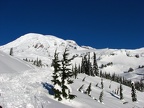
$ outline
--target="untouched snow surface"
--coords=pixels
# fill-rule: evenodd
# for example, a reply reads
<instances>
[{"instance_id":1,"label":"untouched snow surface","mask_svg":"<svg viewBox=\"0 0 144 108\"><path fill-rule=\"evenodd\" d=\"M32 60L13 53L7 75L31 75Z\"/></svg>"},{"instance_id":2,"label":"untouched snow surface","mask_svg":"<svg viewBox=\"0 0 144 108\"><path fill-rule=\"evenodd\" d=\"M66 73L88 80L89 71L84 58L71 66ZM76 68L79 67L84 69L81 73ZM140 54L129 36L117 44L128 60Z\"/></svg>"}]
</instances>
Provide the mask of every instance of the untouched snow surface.
<instances>
[{"instance_id":1,"label":"untouched snow surface","mask_svg":"<svg viewBox=\"0 0 144 108\"><path fill-rule=\"evenodd\" d=\"M0 73L11 73L15 72L20 73L20 72L28 70L32 68L32 66L23 62L23 61L16 58L12 58L12 57L6 54L1 51L0 52L0 62L1 60L0 65L1 72Z\"/></svg>"}]
</instances>

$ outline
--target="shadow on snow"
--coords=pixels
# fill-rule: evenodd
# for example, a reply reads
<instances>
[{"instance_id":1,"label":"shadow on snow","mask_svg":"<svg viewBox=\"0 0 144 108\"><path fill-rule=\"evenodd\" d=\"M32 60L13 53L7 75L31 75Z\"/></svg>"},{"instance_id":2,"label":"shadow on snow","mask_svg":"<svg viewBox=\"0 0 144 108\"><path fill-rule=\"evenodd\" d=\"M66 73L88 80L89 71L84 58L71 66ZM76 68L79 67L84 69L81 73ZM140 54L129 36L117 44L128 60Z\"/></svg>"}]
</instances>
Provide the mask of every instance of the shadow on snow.
<instances>
[{"instance_id":1,"label":"shadow on snow","mask_svg":"<svg viewBox=\"0 0 144 108\"><path fill-rule=\"evenodd\" d=\"M42 82L43 87L47 90L50 95L54 95L54 91L53 90L54 86L46 82L44 83Z\"/></svg>"}]
</instances>

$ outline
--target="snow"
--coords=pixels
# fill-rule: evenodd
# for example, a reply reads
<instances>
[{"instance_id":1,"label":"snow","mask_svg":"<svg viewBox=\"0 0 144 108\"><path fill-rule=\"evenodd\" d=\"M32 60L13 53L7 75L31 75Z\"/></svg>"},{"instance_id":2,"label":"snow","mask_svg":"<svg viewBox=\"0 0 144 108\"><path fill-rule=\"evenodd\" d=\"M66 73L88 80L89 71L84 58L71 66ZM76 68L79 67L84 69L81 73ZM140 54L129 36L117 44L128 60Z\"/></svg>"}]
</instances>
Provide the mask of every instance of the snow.
<instances>
[{"instance_id":1,"label":"snow","mask_svg":"<svg viewBox=\"0 0 144 108\"><path fill-rule=\"evenodd\" d=\"M124 100L119 100L119 96L113 92L118 88L120 84L113 82L109 80L103 79L104 83L104 88L103 90L104 94L103 99L103 103L99 103L99 96L101 91L102 91L100 83L102 78L96 77L91 77L84 74L79 74L77 79L75 79L73 84L70 86L73 94L77 96L74 100L64 100L60 102L54 99L53 95L49 95L49 90L45 88L43 84L53 85L51 82L53 69L51 67L51 63L55 49L57 49L61 56L63 51L66 46L69 48L70 56L77 55L77 56L73 62L78 64L81 63L82 56L83 56L87 53L91 53L91 61L93 60L92 56L94 51L96 52L98 65L101 66L101 64L106 64L113 61L113 65L108 66L100 70L104 72L115 73L125 77L125 78L130 79L134 81L139 81L143 76L144 72L144 68L138 68L139 64L140 66L144 65L144 48L134 50L124 49L97 49L89 47L82 47L78 46L76 42L72 40L65 40L49 35L45 35L33 33L29 33L3 46L0 46L0 105L4 108L96 108L94 107L103 108L144 108L144 96L143 92L137 91L137 96L138 102L132 102L131 97L131 88L123 85L123 92ZM41 59L43 64L48 64L48 67L45 66L38 68L32 65L32 63L23 61L23 59L27 58L31 60L36 60L37 58ZM84 84L82 91L85 91L90 83L92 83L92 88L91 97L76 90ZM14 56L9 55L10 48L13 48ZM127 72L130 67L135 70L132 72ZM139 55L139 58L136 58L135 55ZM81 80L86 77L85 81ZM111 88L108 87L111 83ZM96 87L97 82L98 86ZM129 56L126 55L129 54Z\"/></svg>"},{"instance_id":2,"label":"snow","mask_svg":"<svg viewBox=\"0 0 144 108\"><path fill-rule=\"evenodd\" d=\"M12 57L7 55L1 51L0 52L0 61L1 59L0 66L1 72L0 73L8 73L17 72L18 73L22 71L28 70L33 67L29 65L27 65L29 64L25 65L27 63L23 63L20 59L18 63L16 59L17 58L12 58Z\"/></svg>"}]
</instances>

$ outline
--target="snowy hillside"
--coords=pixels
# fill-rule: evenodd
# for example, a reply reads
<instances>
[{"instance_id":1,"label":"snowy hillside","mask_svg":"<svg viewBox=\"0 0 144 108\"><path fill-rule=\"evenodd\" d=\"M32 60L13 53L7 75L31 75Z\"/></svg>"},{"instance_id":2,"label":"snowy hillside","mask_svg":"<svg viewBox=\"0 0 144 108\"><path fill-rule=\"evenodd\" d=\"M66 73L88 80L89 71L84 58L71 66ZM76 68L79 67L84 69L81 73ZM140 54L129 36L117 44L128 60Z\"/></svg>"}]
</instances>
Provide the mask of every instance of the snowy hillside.
<instances>
[{"instance_id":1,"label":"snowy hillside","mask_svg":"<svg viewBox=\"0 0 144 108\"><path fill-rule=\"evenodd\" d=\"M12 57L6 54L1 51L0 52L0 62L1 60L0 65L0 69L1 69L0 73L4 73L7 74L5 73L9 74L14 72L15 74L15 72L20 73L20 72L28 70L32 68L32 66L23 62L23 61L16 58L12 58Z\"/></svg>"},{"instance_id":2,"label":"snowy hillside","mask_svg":"<svg viewBox=\"0 0 144 108\"><path fill-rule=\"evenodd\" d=\"M0 105L4 108L95 108L96 106L99 108L117 108L115 107L124 108L143 108L144 104L143 102L144 98L144 96L142 92L137 92L137 94L138 102L132 102L131 99L131 90L129 87L123 86L123 91L124 99L123 101L119 100L119 96L111 92L118 88L120 84L113 82L108 81L110 80L104 80L104 89L103 104L98 101L99 95L102 90L100 87L100 82L101 79L98 77L93 77L87 76L83 74L78 75L78 77L71 86L73 93L78 96L73 100L69 101L70 100L64 100L61 102L54 100L53 96L49 94L49 89L45 89L45 87L50 87L51 81L51 75L52 71L51 68L45 69L34 68L34 67L20 60L10 56L2 52L0 52L0 64L1 68L0 75L0 95L1 93L0 100ZM86 89L90 82L91 84L92 82L92 90L91 97L76 90L80 87L80 86L84 84L84 86L82 90L86 90ZM96 88L96 83L99 83L99 84ZM85 81L81 81L85 77ZM111 84L111 88L109 88L110 83ZM8 63L8 61L12 62L13 63ZM125 102L127 104L122 104ZM5 58L5 60L3 59L1 58Z\"/></svg>"},{"instance_id":3,"label":"snowy hillside","mask_svg":"<svg viewBox=\"0 0 144 108\"><path fill-rule=\"evenodd\" d=\"M60 107L62 108L66 108L69 106L60 103L51 99L50 95L49 95L47 90L43 88L43 83L45 83L48 81L50 82L49 78L51 78L51 70L49 69L47 69L47 71L41 69L41 70L38 69L27 63L16 58L10 56L0 51L0 106L2 106L2 108L49 108L47 107L54 108Z\"/></svg>"},{"instance_id":4,"label":"snowy hillside","mask_svg":"<svg viewBox=\"0 0 144 108\"><path fill-rule=\"evenodd\" d=\"M93 52L96 52L98 65L103 72L111 73L115 73L120 75L123 76L127 76L129 79L138 80L142 79L144 75L144 71L142 71L143 69L138 67L144 67L144 48L134 50L124 49L107 49L109 48L103 49L96 49L91 47L85 46L80 47L75 41L69 40L64 40L54 36L49 35L45 35L33 33L30 33L23 36L22 36L14 41L9 43L5 45L0 47L0 49L8 54L10 53L10 49L13 48L13 55L23 60L27 58L28 61L32 61L37 60L37 59L42 60L43 67L52 65L51 64L51 63L55 50L57 49L59 53L62 53L66 46L67 47L68 47L70 51L71 56L76 55L77 57L73 63L77 62L77 64L81 63L82 57L88 53L91 53L91 59L93 59L92 56L93 56ZM128 71L131 67L133 70L133 71L129 73ZM112 63L111 65L107 65L110 63ZM103 64L103 68L102 66Z\"/></svg>"},{"instance_id":5,"label":"snowy hillside","mask_svg":"<svg viewBox=\"0 0 144 108\"><path fill-rule=\"evenodd\" d=\"M98 65L100 70L104 72L110 73L114 73L124 76L128 79L139 80L143 78L144 70L143 66L144 64L144 48L134 50L118 49L97 49L89 47L84 46L82 47L78 46L76 42L71 40L64 40L53 36L30 33L23 36L19 38L12 42L0 47L0 105L4 108L96 108L94 107L103 108L144 108L144 93L136 90L138 102L132 102L131 95L131 88L123 85L123 93L124 99L122 100L118 99L120 98L119 93L115 95L115 91L119 88L120 84L103 78L104 84L104 90L101 89L101 77L94 77L88 76L84 74L79 74L71 86L72 93L78 96L73 100L64 100L60 102L54 99L52 91L52 81L51 83L53 69L51 66L51 64L55 50L57 49L60 54L62 53L66 46L69 48L70 56L76 55L76 59L71 62L79 64L81 60L85 54L90 53L92 62L93 58L93 52L96 52ZM37 67L33 65L32 61L37 59L42 60L43 67ZM92 84L92 88L91 97L83 93L87 88L90 83ZM103 97L103 103L99 103L99 97L102 90L104 94ZM13 56L9 55L11 47L13 50ZM82 92L77 90L83 85ZM133 68L133 71L128 72L129 68ZM27 58L28 62L22 60ZM81 81L84 79L85 77L85 81Z\"/></svg>"}]
</instances>

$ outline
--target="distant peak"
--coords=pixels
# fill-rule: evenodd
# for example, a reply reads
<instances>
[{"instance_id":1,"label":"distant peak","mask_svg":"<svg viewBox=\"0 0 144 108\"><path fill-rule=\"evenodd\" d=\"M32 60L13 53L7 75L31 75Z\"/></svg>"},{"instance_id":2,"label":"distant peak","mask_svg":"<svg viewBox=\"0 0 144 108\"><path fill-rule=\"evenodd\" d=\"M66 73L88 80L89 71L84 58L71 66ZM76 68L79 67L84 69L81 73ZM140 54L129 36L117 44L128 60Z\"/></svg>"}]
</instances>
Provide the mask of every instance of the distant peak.
<instances>
[{"instance_id":1,"label":"distant peak","mask_svg":"<svg viewBox=\"0 0 144 108\"><path fill-rule=\"evenodd\" d=\"M33 37L44 36L44 35L36 33L28 33L22 36L23 37Z\"/></svg>"}]
</instances>

